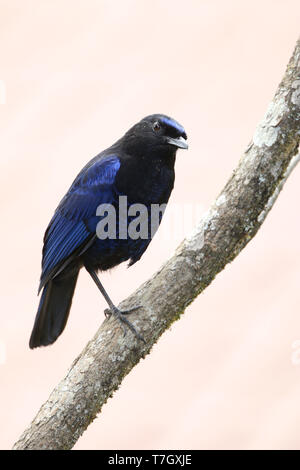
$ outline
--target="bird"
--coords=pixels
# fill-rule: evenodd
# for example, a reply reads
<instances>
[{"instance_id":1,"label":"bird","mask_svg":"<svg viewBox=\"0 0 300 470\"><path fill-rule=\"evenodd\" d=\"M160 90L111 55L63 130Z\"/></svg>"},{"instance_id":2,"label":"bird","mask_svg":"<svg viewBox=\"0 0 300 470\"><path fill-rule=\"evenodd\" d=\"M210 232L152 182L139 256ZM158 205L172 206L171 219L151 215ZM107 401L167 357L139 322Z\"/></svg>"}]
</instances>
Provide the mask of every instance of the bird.
<instances>
[{"instance_id":1,"label":"bird","mask_svg":"<svg viewBox=\"0 0 300 470\"><path fill-rule=\"evenodd\" d=\"M144 118L134 125L118 140L87 163L79 173L60 202L46 230L43 241L42 267L38 292L41 295L29 343L30 349L53 344L65 329L79 272L84 266L108 304L105 314L117 318L122 326L125 334L128 328L140 340L145 341L129 320L126 315L141 307L135 307L123 312L115 306L99 279L98 272L106 271L126 261L132 266L139 260L149 245L162 219L163 210L159 212L157 226L152 230L150 209L155 206L166 206L174 186L176 153L178 149L188 149L187 135L182 125L172 118L163 114L152 114ZM144 219L140 218L130 211L135 205L146 209ZM104 237L108 231L109 222L115 222L111 236ZM130 224L134 224L135 229L134 236L130 236ZM120 199L126 202L125 211L121 210ZM143 225L145 233L138 237L138 230ZM114 213L112 217L105 220L109 213L108 209L113 209Z\"/></svg>"}]
</instances>

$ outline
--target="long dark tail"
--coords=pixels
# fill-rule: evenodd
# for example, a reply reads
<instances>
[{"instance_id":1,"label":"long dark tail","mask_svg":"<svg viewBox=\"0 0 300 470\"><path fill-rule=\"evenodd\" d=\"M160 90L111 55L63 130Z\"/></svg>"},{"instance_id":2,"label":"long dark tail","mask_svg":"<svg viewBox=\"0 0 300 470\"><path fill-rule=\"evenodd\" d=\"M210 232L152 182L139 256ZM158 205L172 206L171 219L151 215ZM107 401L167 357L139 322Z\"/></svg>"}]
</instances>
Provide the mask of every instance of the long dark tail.
<instances>
[{"instance_id":1,"label":"long dark tail","mask_svg":"<svg viewBox=\"0 0 300 470\"><path fill-rule=\"evenodd\" d=\"M41 297L33 329L31 335L29 345L31 349L41 346L45 346L54 343L58 337L63 331L67 321L78 276L79 269L63 275L63 273L47 283L44 288Z\"/></svg>"}]
</instances>

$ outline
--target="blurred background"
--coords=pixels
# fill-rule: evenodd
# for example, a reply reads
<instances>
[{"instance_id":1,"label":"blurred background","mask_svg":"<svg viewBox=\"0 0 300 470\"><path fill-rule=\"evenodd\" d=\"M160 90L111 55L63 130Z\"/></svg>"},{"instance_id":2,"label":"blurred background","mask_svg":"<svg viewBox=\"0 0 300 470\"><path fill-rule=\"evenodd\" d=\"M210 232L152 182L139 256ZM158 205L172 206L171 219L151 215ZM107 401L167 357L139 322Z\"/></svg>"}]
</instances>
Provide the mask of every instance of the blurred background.
<instances>
[{"instance_id":1,"label":"blurred background","mask_svg":"<svg viewBox=\"0 0 300 470\"><path fill-rule=\"evenodd\" d=\"M1 127L0 150L1 233L0 398L0 449L10 448L28 424L103 320L105 303L87 273L81 272L69 320L64 333L52 347L30 351L28 342L38 304L37 291L40 269L43 234L55 208L78 172L87 161L116 140L132 125L147 114L164 112L183 124L188 134L190 147L188 152L178 152L175 185L170 204L207 209L226 183L264 114L282 76L299 34L300 0L221 0L173 1L37 0L0 0L0 113ZM133 370L77 443L74 449L300 449L300 289L300 221L298 212L300 167L289 179L273 209L257 235L233 263L226 267L154 347L152 353ZM100 277L115 303L122 300L157 270L173 252L182 235L175 236L166 221L140 262L128 270L125 264Z\"/></svg>"}]
</instances>

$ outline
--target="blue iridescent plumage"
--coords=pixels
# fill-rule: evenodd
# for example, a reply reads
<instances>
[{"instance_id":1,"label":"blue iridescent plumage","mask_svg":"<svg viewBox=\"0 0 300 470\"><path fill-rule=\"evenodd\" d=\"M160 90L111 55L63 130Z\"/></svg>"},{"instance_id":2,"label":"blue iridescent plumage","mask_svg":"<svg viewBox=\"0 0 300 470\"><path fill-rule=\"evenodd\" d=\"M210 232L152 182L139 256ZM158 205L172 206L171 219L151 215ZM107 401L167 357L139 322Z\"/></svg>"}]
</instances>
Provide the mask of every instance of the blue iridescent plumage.
<instances>
[{"instance_id":1,"label":"blue iridescent plumage","mask_svg":"<svg viewBox=\"0 0 300 470\"><path fill-rule=\"evenodd\" d=\"M90 240L95 238L95 229L97 221L95 217L97 207L103 203L112 202L114 190L113 185L116 174L120 167L120 162L118 158L114 156L108 156L99 160L96 159L83 169L74 181L69 190L59 205L51 221L45 234L44 242L41 279L39 290L43 287L49 278L59 274L62 263L67 260L71 261L72 254L77 251L77 254L82 253L89 244Z\"/></svg>"},{"instance_id":2,"label":"blue iridescent plumage","mask_svg":"<svg viewBox=\"0 0 300 470\"><path fill-rule=\"evenodd\" d=\"M185 131L183 127L176 121L166 116L162 118L161 121L168 126L175 129L175 130L181 134L185 134Z\"/></svg>"}]
</instances>

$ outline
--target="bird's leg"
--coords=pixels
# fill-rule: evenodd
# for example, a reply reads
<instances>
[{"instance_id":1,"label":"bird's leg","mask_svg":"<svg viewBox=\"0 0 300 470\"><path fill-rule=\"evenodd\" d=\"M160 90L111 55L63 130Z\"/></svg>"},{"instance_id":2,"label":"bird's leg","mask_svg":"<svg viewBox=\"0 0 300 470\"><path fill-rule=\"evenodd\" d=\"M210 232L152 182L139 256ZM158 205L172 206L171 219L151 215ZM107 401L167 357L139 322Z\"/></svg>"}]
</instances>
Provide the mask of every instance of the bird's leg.
<instances>
[{"instance_id":1,"label":"bird's leg","mask_svg":"<svg viewBox=\"0 0 300 470\"><path fill-rule=\"evenodd\" d=\"M133 312L140 308L140 306L134 307L130 309L123 311L119 310L113 303L110 298L99 279L95 271L89 270L89 273L99 289L108 304L109 308L104 311L105 315L108 316L112 315L120 321L125 335L126 331L125 325L133 332L136 337L145 343L144 339L137 331L131 322L127 319L125 315Z\"/></svg>"}]
</instances>

